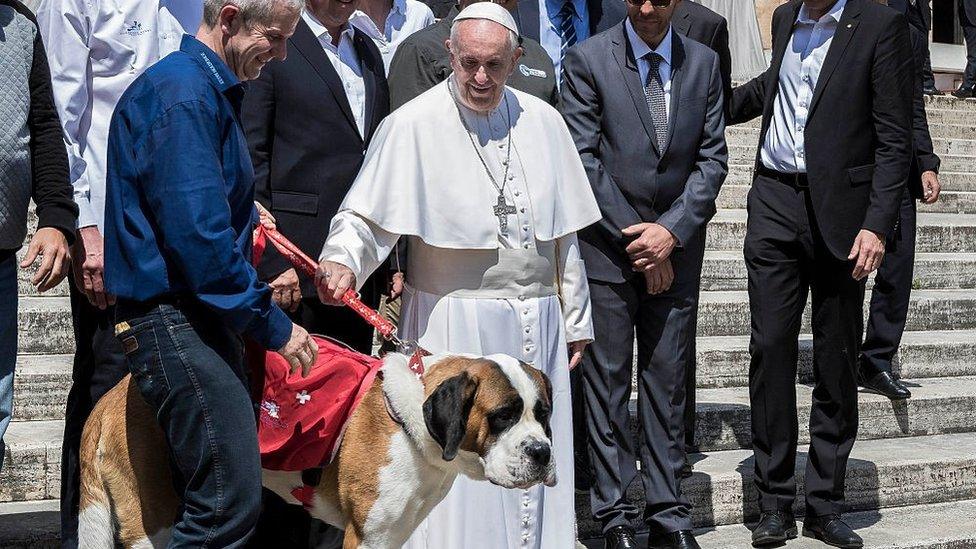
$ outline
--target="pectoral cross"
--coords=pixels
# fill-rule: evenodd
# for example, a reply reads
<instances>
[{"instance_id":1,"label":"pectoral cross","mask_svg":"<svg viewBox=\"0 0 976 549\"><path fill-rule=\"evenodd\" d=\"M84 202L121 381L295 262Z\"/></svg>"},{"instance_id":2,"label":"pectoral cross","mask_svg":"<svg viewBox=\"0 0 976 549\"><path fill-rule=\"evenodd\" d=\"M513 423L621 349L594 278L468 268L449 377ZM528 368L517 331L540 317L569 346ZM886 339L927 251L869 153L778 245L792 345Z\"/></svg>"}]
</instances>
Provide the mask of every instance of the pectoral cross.
<instances>
[{"instance_id":1,"label":"pectoral cross","mask_svg":"<svg viewBox=\"0 0 976 549\"><path fill-rule=\"evenodd\" d=\"M507 204L503 194L499 194L496 205L493 208L494 215L498 217L500 229L503 233L507 231L508 223L507 215L516 214L516 206Z\"/></svg>"}]
</instances>

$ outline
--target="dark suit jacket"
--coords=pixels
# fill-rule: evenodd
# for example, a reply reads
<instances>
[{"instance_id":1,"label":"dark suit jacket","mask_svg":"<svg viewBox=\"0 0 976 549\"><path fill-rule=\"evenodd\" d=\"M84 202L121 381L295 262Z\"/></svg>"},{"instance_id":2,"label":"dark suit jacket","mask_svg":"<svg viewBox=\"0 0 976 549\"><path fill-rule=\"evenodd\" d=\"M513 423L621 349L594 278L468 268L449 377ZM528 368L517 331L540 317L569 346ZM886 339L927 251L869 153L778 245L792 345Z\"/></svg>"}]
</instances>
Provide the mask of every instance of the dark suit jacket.
<instances>
[{"instance_id":1,"label":"dark suit jacket","mask_svg":"<svg viewBox=\"0 0 976 549\"><path fill-rule=\"evenodd\" d=\"M677 287L684 281L696 287L700 272L705 226L716 210L715 199L727 173L727 150L722 109L722 86L718 56L704 45L673 33L672 80L669 141L660 148L651 136L655 131L630 43L623 23L572 48L565 58L566 73L561 92L561 110L578 149L604 219L578 233L589 278L609 282L622 282L634 276L625 248L629 242L622 234L622 229L641 222L656 222L668 228L677 238L682 249L672 255ZM682 253L690 259L683 262Z\"/></svg>"},{"instance_id":2,"label":"dark suit jacket","mask_svg":"<svg viewBox=\"0 0 976 549\"><path fill-rule=\"evenodd\" d=\"M626 2L622 0L587 0L590 31L591 37L610 28L619 23L625 18L627 13ZM523 37L529 38L538 42L541 36L540 19L540 3L546 0L519 0L514 16L517 24Z\"/></svg>"},{"instance_id":3,"label":"dark suit jacket","mask_svg":"<svg viewBox=\"0 0 976 549\"><path fill-rule=\"evenodd\" d=\"M719 58L726 109L731 99L732 89L731 66L732 66L729 42L729 33L726 19L713 11L691 0L681 0L675 8L672 18L672 26L680 34L706 45L718 54Z\"/></svg>"},{"instance_id":4,"label":"dark suit jacket","mask_svg":"<svg viewBox=\"0 0 976 549\"><path fill-rule=\"evenodd\" d=\"M925 7L922 0L887 0L887 5L905 16L912 27L918 29L919 31L927 34L929 22Z\"/></svg>"},{"instance_id":5,"label":"dark suit jacket","mask_svg":"<svg viewBox=\"0 0 976 549\"><path fill-rule=\"evenodd\" d=\"M863 228L885 236L894 226L902 193L908 177L912 148L912 89L915 78L909 29L904 16L871 0L849 0L824 61L810 107L805 131L806 161L812 204L826 245L837 258L846 260L857 233ZM772 17L773 51L770 69L734 91L731 109L731 121L736 124L762 115L760 150L770 126L778 85L780 69L802 1L793 0L777 8ZM757 153L756 167L762 163Z\"/></svg>"},{"instance_id":6,"label":"dark suit jacket","mask_svg":"<svg viewBox=\"0 0 976 549\"><path fill-rule=\"evenodd\" d=\"M976 26L976 0L959 0L959 11L963 24L968 24L970 26Z\"/></svg>"},{"instance_id":7,"label":"dark suit jacket","mask_svg":"<svg viewBox=\"0 0 976 549\"><path fill-rule=\"evenodd\" d=\"M281 232L313 258L317 258L328 233L331 220L359 171L367 145L380 122L389 112L389 93L381 56L376 46L366 34L356 28L354 44L361 61L366 91L365 140L359 133L339 75L330 62L317 38L304 21L300 20L295 33L288 41L288 55L285 61L268 63L257 80L251 82L244 99L243 122L255 171L255 192L257 200L270 209ZM262 279L270 280L292 266L281 255L269 249L257 270ZM302 278L302 295L308 297L316 295L313 281Z\"/></svg>"}]
</instances>

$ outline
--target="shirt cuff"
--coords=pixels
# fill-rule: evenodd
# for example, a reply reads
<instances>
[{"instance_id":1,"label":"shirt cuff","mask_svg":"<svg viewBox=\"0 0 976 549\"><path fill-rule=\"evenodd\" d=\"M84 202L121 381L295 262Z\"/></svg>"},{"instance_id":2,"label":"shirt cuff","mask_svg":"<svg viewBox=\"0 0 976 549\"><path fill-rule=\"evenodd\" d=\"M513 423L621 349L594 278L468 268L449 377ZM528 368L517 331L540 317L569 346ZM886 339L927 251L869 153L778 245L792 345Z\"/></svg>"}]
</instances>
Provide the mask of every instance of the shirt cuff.
<instances>
[{"instance_id":1,"label":"shirt cuff","mask_svg":"<svg viewBox=\"0 0 976 549\"><path fill-rule=\"evenodd\" d=\"M87 195L83 196L75 193L74 199L79 209L77 228L81 228L98 225L98 219L91 204Z\"/></svg>"}]
</instances>

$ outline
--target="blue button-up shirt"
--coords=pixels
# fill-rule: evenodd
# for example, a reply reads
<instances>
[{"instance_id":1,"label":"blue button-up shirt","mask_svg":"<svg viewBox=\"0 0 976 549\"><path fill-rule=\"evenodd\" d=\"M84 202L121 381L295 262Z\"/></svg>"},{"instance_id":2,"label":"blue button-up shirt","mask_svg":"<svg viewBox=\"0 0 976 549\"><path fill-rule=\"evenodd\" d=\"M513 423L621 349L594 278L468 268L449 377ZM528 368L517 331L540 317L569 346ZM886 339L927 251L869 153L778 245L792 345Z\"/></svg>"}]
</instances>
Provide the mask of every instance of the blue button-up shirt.
<instances>
[{"instance_id":1,"label":"blue button-up shirt","mask_svg":"<svg viewBox=\"0 0 976 549\"><path fill-rule=\"evenodd\" d=\"M560 12L566 2L573 2L576 14L573 19L577 44L589 38L589 14L586 0L541 0L540 5L540 43L553 61L557 85L561 85L562 38L560 32L562 23ZM538 0L522 0L526 1L540 1Z\"/></svg>"},{"instance_id":2,"label":"blue button-up shirt","mask_svg":"<svg viewBox=\"0 0 976 549\"><path fill-rule=\"evenodd\" d=\"M105 278L107 290L118 297L141 301L167 294L191 294L213 310L236 332L249 334L268 349L278 349L290 339L291 321L272 301L269 287L259 281L250 261L252 229L257 217L253 202L253 169L238 116L245 87L213 51L190 35L184 35L180 50L159 61L133 82L120 99L112 119L108 140L105 225Z\"/></svg>"}]
</instances>

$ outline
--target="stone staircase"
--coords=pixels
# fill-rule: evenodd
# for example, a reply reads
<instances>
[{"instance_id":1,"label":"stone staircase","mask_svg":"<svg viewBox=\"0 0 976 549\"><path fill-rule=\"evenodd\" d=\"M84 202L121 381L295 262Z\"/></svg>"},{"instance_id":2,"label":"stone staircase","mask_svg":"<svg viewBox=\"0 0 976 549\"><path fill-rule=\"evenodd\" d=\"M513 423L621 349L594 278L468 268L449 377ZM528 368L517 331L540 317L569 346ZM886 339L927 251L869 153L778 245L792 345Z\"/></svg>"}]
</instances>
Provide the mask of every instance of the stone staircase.
<instances>
[{"instance_id":1,"label":"stone staircase","mask_svg":"<svg viewBox=\"0 0 976 549\"><path fill-rule=\"evenodd\" d=\"M927 105L936 149L943 159L943 194L939 204L920 206L915 280L906 333L895 369L912 389L913 399L895 403L877 395L860 393L860 432L850 460L847 476L847 499L852 512L847 517L865 538L867 547L914 548L976 548L976 223L976 102L961 102L951 98L933 98ZM743 525L758 518L757 495L753 484L748 385L750 320L745 266L741 257L746 218L745 206L759 134L758 123L728 128L731 172L718 198L719 211L709 229L698 328L697 439L703 452L692 456L695 472L682 486L694 506L693 515L704 548L749 548L751 531ZM801 428L800 445L806 444L812 389L812 351L808 306L802 331L797 396ZM589 498L576 498L581 535L590 547L601 547L599 526L589 517ZM807 448L801 445L797 467L801 488ZM787 544L792 547L824 547L817 541L802 539ZM643 490L638 481L628 493L633 501L642 502ZM636 417L632 415L632 429L636 437Z\"/></svg>"},{"instance_id":2,"label":"stone staircase","mask_svg":"<svg viewBox=\"0 0 976 549\"><path fill-rule=\"evenodd\" d=\"M950 98L935 98L927 105L937 149L944 156L943 197L937 205L920 207L915 287L906 334L895 371L913 388L913 399L898 404L863 392L860 397L860 428L847 475L847 497L853 513L847 516L867 540L867 546L906 549L976 549L976 102L960 102ZM719 197L720 211L711 225L704 269L698 344L698 437L703 453L694 455L695 473L683 486L694 505L694 518L703 548L748 548L750 531L742 524L757 517L756 493L753 487L747 391L749 318L745 270L741 257L746 218L744 210L758 135L756 124L730 128L731 173ZM7 433L8 453L0 479L0 548L56 547L63 411L70 382L72 344L71 323L66 284L41 297L28 286L26 272L21 279L19 355L15 380L14 422ZM810 399L811 347L808 320L802 334L798 394L801 427L807 423ZM599 538L599 528L589 516L588 497L576 497L581 538ZM639 482L629 492L635 502L643 499ZM819 547L810 540L796 540L790 547ZM807 452L801 446L798 468L801 478ZM807 443L807 433L801 428L801 444Z\"/></svg>"}]
</instances>

